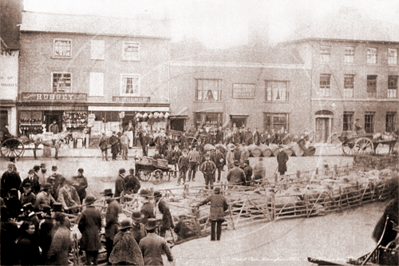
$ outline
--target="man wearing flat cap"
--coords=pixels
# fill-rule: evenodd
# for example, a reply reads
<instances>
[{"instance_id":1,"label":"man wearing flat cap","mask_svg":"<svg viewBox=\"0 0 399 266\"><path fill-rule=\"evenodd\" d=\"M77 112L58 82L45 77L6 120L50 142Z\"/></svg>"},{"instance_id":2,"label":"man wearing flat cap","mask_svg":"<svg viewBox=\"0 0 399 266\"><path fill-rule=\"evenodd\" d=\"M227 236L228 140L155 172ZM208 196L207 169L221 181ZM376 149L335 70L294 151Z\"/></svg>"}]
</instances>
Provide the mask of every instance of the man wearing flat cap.
<instances>
[{"instance_id":1,"label":"man wearing flat cap","mask_svg":"<svg viewBox=\"0 0 399 266\"><path fill-rule=\"evenodd\" d=\"M229 171L227 175L227 179L229 183L229 185L245 185L246 182L245 175L244 171L239 167L239 162L240 161L236 160L234 162L234 167Z\"/></svg>"},{"instance_id":2,"label":"man wearing flat cap","mask_svg":"<svg viewBox=\"0 0 399 266\"><path fill-rule=\"evenodd\" d=\"M228 208L229 205L223 195L220 194L220 187L216 187L214 191L214 194L210 196L197 205L198 207L206 204L211 201L210 214L209 219L211 222L211 241L218 240L220 240L221 236L221 226L224 220L224 213Z\"/></svg>"},{"instance_id":3,"label":"man wearing flat cap","mask_svg":"<svg viewBox=\"0 0 399 266\"><path fill-rule=\"evenodd\" d=\"M173 262L173 257L170 249L165 239L159 236L155 233L157 226L158 228L157 222L155 218L150 218L146 224L145 228L146 228L148 235L140 241L139 246L142 252L144 261L144 265L163 265L162 252L167 256L169 262Z\"/></svg>"},{"instance_id":4,"label":"man wearing flat cap","mask_svg":"<svg viewBox=\"0 0 399 266\"><path fill-rule=\"evenodd\" d=\"M207 152L207 154L205 154L205 162L203 162L200 168L200 169L204 176L205 182L205 188L208 189L208 185L210 185L210 188L213 189L213 184L214 174L216 170L216 166L214 162L210 160L210 156Z\"/></svg>"},{"instance_id":5,"label":"man wearing flat cap","mask_svg":"<svg viewBox=\"0 0 399 266\"><path fill-rule=\"evenodd\" d=\"M51 213L51 207L47 205L43 205L43 215L44 219L40 222L39 227L39 244L42 250L42 260L43 264L48 265L47 260L48 251L50 248L52 240L52 232L54 225L53 218L52 220Z\"/></svg>"},{"instance_id":6,"label":"man wearing flat cap","mask_svg":"<svg viewBox=\"0 0 399 266\"><path fill-rule=\"evenodd\" d=\"M20 200L22 205L27 204L25 203L30 203L33 205L34 205L36 200L36 196L31 190L31 183L28 182L23 185L23 193L21 194L21 198Z\"/></svg>"},{"instance_id":7,"label":"man wearing flat cap","mask_svg":"<svg viewBox=\"0 0 399 266\"><path fill-rule=\"evenodd\" d=\"M96 200L94 196L87 196L85 201L86 209L82 212L78 227L81 233L82 233L82 237L80 245L82 250L86 251L86 259L87 265L91 265L92 262L96 266L98 263L98 255L101 248L100 238L101 226L101 214L93 205Z\"/></svg>"}]
</instances>

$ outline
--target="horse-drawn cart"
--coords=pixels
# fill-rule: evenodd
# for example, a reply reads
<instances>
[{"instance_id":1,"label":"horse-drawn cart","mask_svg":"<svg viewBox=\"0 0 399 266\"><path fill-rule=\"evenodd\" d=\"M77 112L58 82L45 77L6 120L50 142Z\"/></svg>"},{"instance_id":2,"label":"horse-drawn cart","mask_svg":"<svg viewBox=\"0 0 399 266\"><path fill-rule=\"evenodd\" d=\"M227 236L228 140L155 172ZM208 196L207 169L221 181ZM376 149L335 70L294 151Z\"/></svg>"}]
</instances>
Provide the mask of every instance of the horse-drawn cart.
<instances>
[{"instance_id":1,"label":"horse-drawn cart","mask_svg":"<svg viewBox=\"0 0 399 266\"><path fill-rule=\"evenodd\" d=\"M393 148L398 140L398 136L393 136L389 138L382 138L381 135L371 134L350 134L345 136L343 135L337 138L342 142L342 150L345 155L359 155L376 154L377 147L380 145L389 145L388 152L392 154Z\"/></svg>"},{"instance_id":2,"label":"horse-drawn cart","mask_svg":"<svg viewBox=\"0 0 399 266\"><path fill-rule=\"evenodd\" d=\"M135 163L135 171L140 180L146 182L150 180L152 176L154 179L153 183L158 184L162 181L163 177L167 177L169 182L171 176L176 177L176 171L174 170L166 164L167 165L159 165L158 166L157 161L147 157L146 159Z\"/></svg>"},{"instance_id":3,"label":"horse-drawn cart","mask_svg":"<svg viewBox=\"0 0 399 266\"><path fill-rule=\"evenodd\" d=\"M4 139L6 140L1 139L1 148L0 152L2 157L10 159L11 158L19 158L23 156L25 150L24 145L22 140L12 137L13 138Z\"/></svg>"}]
</instances>

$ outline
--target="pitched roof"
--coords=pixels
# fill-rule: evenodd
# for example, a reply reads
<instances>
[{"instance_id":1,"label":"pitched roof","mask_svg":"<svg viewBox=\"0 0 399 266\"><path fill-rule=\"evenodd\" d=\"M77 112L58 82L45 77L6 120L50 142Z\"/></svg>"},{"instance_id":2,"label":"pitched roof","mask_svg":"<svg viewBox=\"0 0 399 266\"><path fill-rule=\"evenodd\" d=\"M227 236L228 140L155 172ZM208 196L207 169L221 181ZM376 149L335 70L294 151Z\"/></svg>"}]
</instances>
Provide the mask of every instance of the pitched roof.
<instances>
[{"instance_id":1,"label":"pitched roof","mask_svg":"<svg viewBox=\"0 0 399 266\"><path fill-rule=\"evenodd\" d=\"M86 15L54 14L46 13L26 12L25 10L22 14L22 24L20 30L22 31L39 32L52 32L75 33L95 35L126 36L146 37L151 38L163 38L170 39L170 24L168 20L154 19L143 17L135 19L127 18L119 18L102 16Z\"/></svg>"},{"instance_id":2,"label":"pitched roof","mask_svg":"<svg viewBox=\"0 0 399 266\"><path fill-rule=\"evenodd\" d=\"M347 40L367 41L388 42L399 42L399 25L394 24L387 22L378 20L374 20L358 13L357 10L346 8L339 11L326 17L304 29L297 31L294 35L290 37L288 41L296 41L308 39L324 39Z\"/></svg>"},{"instance_id":3,"label":"pitched roof","mask_svg":"<svg viewBox=\"0 0 399 266\"><path fill-rule=\"evenodd\" d=\"M208 49L195 43L171 43L170 47L171 55L171 60L176 61L207 62L229 62L252 63L283 64L304 64L304 63L298 52L295 48L289 49L282 47L249 46L239 46L226 49Z\"/></svg>"}]
</instances>

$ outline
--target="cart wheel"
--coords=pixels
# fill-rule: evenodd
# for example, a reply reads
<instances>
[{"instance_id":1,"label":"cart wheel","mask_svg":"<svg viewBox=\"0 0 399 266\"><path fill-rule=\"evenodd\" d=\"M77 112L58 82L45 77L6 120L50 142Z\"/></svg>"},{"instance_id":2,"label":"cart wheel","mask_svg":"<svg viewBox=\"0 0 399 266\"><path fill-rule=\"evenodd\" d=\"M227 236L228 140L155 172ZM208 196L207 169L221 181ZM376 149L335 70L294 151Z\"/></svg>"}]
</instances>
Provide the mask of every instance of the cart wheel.
<instances>
[{"instance_id":1,"label":"cart wheel","mask_svg":"<svg viewBox=\"0 0 399 266\"><path fill-rule=\"evenodd\" d=\"M346 155L356 155L356 149L355 151L353 143L351 146L349 143L348 143L346 143L342 145L342 150L345 156Z\"/></svg>"},{"instance_id":2,"label":"cart wheel","mask_svg":"<svg viewBox=\"0 0 399 266\"><path fill-rule=\"evenodd\" d=\"M0 151L2 156L8 158L13 158L11 157L17 158L22 157L22 156L24 152L24 145L19 140L15 139L8 139L1 143L1 149Z\"/></svg>"},{"instance_id":3,"label":"cart wheel","mask_svg":"<svg viewBox=\"0 0 399 266\"><path fill-rule=\"evenodd\" d=\"M374 147L373 143L370 139L366 138L359 138L356 142L354 148L356 152L356 154L362 155L371 154L374 152Z\"/></svg>"},{"instance_id":4,"label":"cart wheel","mask_svg":"<svg viewBox=\"0 0 399 266\"><path fill-rule=\"evenodd\" d=\"M153 183L156 184L160 184L163 176L163 172L160 170L155 170L153 173L154 179Z\"/></svg>"},{"instance_id":5,"label":"cart wheel","mask_svg":"<svg viewBox=\"0 0 399 266\"><path fill-rule=\"evenodd\" d=\"M151 172L143 170L139 170L139 175L138 175L142 181L146 182L150 179L151 175Z\"/></svg>"}]
</instances>

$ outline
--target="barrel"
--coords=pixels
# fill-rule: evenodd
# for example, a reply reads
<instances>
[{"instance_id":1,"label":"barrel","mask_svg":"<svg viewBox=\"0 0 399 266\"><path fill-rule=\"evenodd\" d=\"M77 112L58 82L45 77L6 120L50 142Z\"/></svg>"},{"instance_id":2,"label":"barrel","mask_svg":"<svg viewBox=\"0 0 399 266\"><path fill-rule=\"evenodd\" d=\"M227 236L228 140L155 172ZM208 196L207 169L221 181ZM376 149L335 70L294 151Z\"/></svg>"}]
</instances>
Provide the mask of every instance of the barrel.
<instances>
[{"instance_id":1,"label":"barrel","mask_svg":"<svg viewBox=\"0 0 399 266\"><path fill-rule=\"evenodd\" d=\"M268 145L263 144L262 143L259 147L262 153L263 157L270 157L272 153Z\"/></svg>"},{"instance_id":2,"label":"barrel","mask_svg":"<svg viewBox=\"0 0 399 266\"><path fill-rule=\"evenodd\" d=\"M288 148L284 148L283 150L289 157L292 156L293 153L291 149L287 147Z\"/></svg>"},{"instance_id":3,"label":"barrel","mask_svg":"<svg viewBox=\"0 0 399 266\"><path fill-rule=\"evenodd\" d=\"M303 156L303 152L304 153L302 149L301 149L297 143L293 143L291 147L291 151L292 150L294 155L298 157L299 157Z\"/></svg>"},{"instance_id":4,"label":"barrel","mask_svg":"<svg viewBox=\"0 0 399 266\"><path fill-rule=\"evenodd\" d=\"M279 148L277 147L280 147L276 144L270 144L269 146L271 151L273 155L273 156L277 156L279 152Z\"/></svg>"},{"instance_id":5,"label":"barrel","mask_svg":"<svg viewBox=\"0 0 399 266\"><path fill-rule=\"evenodd\" d=\"M260 157L260 156L262 153L261 149L257 145L253 144L248 147L248 148L250 152L250 155L254 157Z\"/></svg>"}]
</instances>

